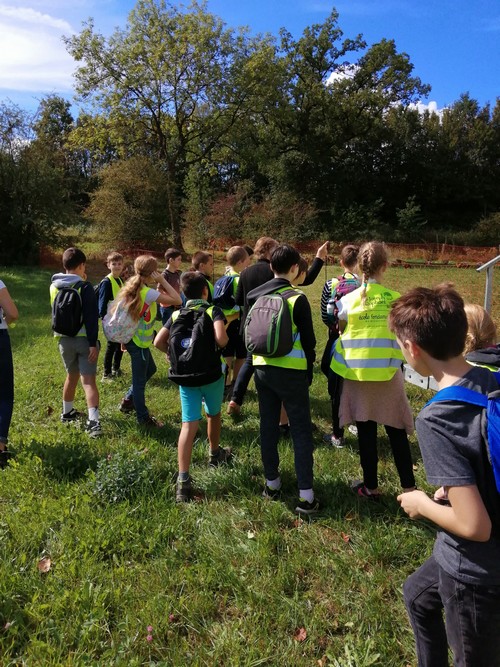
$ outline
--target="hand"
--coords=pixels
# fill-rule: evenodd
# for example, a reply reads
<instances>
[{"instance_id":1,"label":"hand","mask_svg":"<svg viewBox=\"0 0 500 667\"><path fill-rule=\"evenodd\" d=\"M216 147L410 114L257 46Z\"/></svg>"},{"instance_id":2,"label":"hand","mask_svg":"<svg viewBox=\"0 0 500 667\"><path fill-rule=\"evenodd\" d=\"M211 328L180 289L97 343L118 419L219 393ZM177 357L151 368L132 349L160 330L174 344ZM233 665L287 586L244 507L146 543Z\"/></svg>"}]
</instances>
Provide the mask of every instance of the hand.
<instances>
[{"instance_id":1,"label":"hand","mask_svg":"<svg viewBox=\"0 0 500 667\"><path fill-rule=\"evenodd\" d=\"M324 261L326 260L328 253L329 241L327 241L317 249L316 257Z\"/></svg>"},{"instance_id":2,"label":"hand","mask_svg":"<svg viewBox=\"0 0 500 667\"><path fill-rule=\"evenodd\" d=\"M89 363L94 363L97 361L99 352L99 348L97 347L89 347L89 351L88 360Z\"/></svg>"},{"instance_id":3,"label":"hand","mask_svg":"<svg viewBox=\"0 0 500 667\"><path fill-rule=\"evenodd\" d=\"M165 281L162 275L159 271L154 271L151 275L151 279L153 280L157 283L161 284Z\"/></svg>"},{"instance_id":4,"label":"hand","mask_svg":"<svg viewBox=\"0 0 500 667\"><path fill-rule=\"evenodd\" d=\"M421 509L421 503L429 499L423 491L417 490L412 491L401 494L397 497L397 501L399 502L402 508L408 515L411 519L416 519L422 516Z\"/></svg>"}]
</instances>

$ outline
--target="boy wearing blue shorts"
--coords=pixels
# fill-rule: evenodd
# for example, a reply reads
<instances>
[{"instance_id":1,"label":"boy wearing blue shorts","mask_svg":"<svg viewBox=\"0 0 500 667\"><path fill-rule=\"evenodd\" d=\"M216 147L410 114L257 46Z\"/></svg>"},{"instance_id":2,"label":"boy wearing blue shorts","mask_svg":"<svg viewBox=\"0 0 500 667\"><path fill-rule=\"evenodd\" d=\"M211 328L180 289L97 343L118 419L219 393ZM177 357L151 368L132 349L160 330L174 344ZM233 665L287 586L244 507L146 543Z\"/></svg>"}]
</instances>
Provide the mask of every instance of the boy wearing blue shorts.
<instances>
[{"instance_id":1,"label":"boy wearing blue shorts","mask_svg":"<svg viewBox=\"0 0 500 667\"><path fill-rule=\"evenodd\" d=\"M174 381L179 384L179 389L182 411L182 424L178 441L178 475L176 489L176 503L189 502L192 496L192 484L189 470L194 442L202 416L201 410L204 403L207 419L207 433L210 449L209 465L215 467L230 460L232 456L231 450L220 447L221 421L221 407L223 399L224 379L222 360L221 358L212 373L213 380L198 386L192 386L191 378L186 378L186 385L178 375ZM170 331L175 321L185 309L204 309L212 323L215 343L220 350L228 344L228 337L226 331L227 321L221 309L208 303L209 289L206 279L199 272L189 271L181 275L181 288L187 300L185 308L180 311L175 311L158 334L154 342L155 347L171 357L173 353L173 346L170 340ZM182 347L187 348L192 344L192 340L183 341Z\"/></svg>"}]
</instances>

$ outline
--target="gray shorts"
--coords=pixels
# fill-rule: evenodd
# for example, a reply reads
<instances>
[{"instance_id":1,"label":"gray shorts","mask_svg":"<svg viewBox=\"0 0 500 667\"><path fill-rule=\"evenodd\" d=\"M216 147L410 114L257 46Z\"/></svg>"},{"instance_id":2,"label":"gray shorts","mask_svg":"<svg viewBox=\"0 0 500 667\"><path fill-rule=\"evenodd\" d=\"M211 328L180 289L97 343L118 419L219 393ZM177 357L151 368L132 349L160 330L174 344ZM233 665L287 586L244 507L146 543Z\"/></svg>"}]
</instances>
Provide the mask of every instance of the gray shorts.
<instances>
[{"instance_id":1,"label":"gray shorts","mask_svg":"<svg viewBox=\"0 0 500 667\"><path fill-rule=\"evenodd\" d=\"M61 336L59 340L59 349L66 372L70 374L80 373L80 375L96 375L97 369L97 363L89 363L88 359L89 351L89 344L87 338L82 336L71 337L65 336Z\"/></svg>"}]
</instances>

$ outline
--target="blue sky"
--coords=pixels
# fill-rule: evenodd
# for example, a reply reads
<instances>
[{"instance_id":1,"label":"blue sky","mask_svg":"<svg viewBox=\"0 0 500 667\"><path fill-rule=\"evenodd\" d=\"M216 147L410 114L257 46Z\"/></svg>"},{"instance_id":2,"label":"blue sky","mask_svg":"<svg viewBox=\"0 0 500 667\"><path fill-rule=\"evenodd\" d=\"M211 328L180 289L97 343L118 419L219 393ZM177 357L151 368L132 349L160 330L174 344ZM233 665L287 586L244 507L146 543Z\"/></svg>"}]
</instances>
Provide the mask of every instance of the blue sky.
<instances>
[{"instance_id":1,"label":"blue sky","mask_svg":"<svg viewBox=\"0 0 500 667\"><path fill-rule=\"evenodd\" d=\"M231 27L247 25L253 33L268 32L277 35L280 27L284 27L297 38L308 24L322 23L334 5L340 14L339 25L347 38L361 33L370 45L384 37L395 39L398 50L408 53L415 67L414 73L433 88L425 103L438 108L452 104L466 91L482 105L490 102L493 107L500 94L500 0L342 0L332 3L321 0L208 0L208 9L219 16ZM46 93L57 93L71 99L74 63L64 49L60 36L80 32L82 21L92 16L97 29L107 35L117 26L124 27L128 13L135 3L129 0L13 0L5 2L0 1L0 101L9 100L26 109L36 109L37 101Z\"/></svg>"}]
</instances>

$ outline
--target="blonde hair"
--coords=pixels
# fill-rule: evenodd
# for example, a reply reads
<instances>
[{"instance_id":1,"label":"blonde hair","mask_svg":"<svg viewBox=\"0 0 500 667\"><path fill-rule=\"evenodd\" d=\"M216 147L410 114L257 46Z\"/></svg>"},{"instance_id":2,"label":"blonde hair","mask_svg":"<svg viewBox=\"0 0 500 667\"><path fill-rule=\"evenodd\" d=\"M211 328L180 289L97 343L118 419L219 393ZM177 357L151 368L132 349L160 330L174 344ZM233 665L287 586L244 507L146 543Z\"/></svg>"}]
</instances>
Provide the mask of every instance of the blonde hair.
<instances>
[{"instance_id":1,"label":"blonde hair","mask_svg":"<svg viewBox=\"0 0 500 667\"><path fill-rule=\"evenodd\" d=\"M378 273L383 266L387 264L389 258L387 249L384 243L379 241L372 241L363 244L359 250L358 259L358 264L359 270L362 275L363 286L362 287L362 302L364 303L366 296L366 292L368 280Z\"/></svg>"},{"instance_id":2,"label":"blonde hair","mask_svg":"<svg viewBox=\"0 0 500 667\"><path fill-rule=\"evenodd\" d=\"M141 312L142 306L140 293L141 289L145 283L144 278L150 277L153 272L157 271L158 265L155 257L147 255L139 255L134 262L134 269L135 275L129 278L119 293L116 300L122 300L128 307L129 313L134 319L139 320Z\"/></svg>"},{"instance_id":3,"label":"blonde hair","mask_svg":"<svg viewBox=\"0 0 500 667\"><path fill-rule=\"evenodd\" d=\"M473 351L486 348L495 345L497 341L497 331L496 326L489 314L483 307L477 304L468 304L464 306L468 324L464 353L467 354Z\"/></svg>"}]
</instances>

